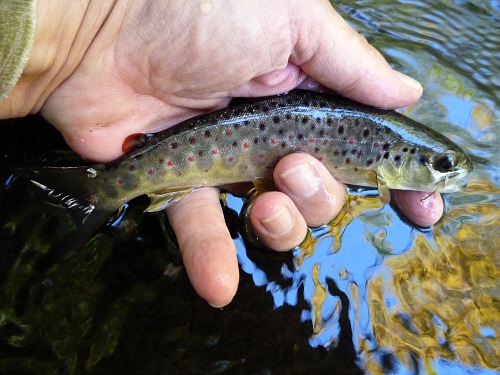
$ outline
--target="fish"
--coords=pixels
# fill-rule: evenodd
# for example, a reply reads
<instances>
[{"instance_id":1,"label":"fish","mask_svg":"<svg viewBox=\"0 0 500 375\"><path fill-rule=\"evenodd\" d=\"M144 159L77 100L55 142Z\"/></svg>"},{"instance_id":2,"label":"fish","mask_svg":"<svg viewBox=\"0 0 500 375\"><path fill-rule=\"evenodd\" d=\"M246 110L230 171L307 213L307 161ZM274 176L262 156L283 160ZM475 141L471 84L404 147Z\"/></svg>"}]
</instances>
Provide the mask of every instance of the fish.
<instances>
[{"instance_id":1,"label":"fish","mask_svg":"<svg viewBox=\"0 0 500 375\"><path fill-rule=\"evenodd\" d=\"M252 182L257 186L265 186L264 182L272 180L272 171L279 160L289 154L299 152L309 153L323 163L336 179L348 185L377 188L381 202L388 203L390 199L389 189L401 189L448 193L458 191L463 185L464 178L472 169L471 161L465 152L452 141L436 131L395 111L367 106L336 95L303 90L294 90L281 95L245 100L238 104L189 119L158 133L133 135L123 144L126 150L128 144L135 145L120 158L107 164L72 167L43 167L31 168L24 174L34 185L73 213L72 217L83 231L94 230L123 205L136 197L146 194L151 199L147 212L160 211L199 188L247 182Z\"/></svg>"}]
</instances>

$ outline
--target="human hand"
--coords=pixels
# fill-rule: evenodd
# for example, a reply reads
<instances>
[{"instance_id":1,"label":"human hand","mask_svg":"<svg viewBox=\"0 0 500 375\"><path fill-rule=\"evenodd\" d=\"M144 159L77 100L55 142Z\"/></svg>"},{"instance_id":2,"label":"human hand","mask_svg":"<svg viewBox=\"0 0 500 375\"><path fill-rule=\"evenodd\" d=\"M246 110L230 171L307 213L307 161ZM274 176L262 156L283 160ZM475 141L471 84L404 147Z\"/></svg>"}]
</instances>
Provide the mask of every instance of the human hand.
<instances>
[{"instance_id":1,"label":"human hand","mask_svg":"<svg viewBox=\"0 0 500 375\"><path fill-rule=\"evenodd\" d=\"M358 101L376 106L394 108L411 104L421 95L422 89L417 82L391 69L383 57L345 23L326 1L318 0L307 2L288 0L243 2L234 0L218 1L155 0L147 2L118 0L113 2L87 0L86 7L79 8L63 5L73 13L57 19L58 10L67 0L38 2L37 38L23 77L7 101L0 103L1 116L38 111L59 129L70 146L84 158L102 162L109 161L121 155L122 142L129 134L158 131L195 115L226 106L232 97L270 95L294 89L309 76L328 88ZM280 192L265 193L255 200L250 217L256 235L268 246L277 250L287 250L300 243L305 236L307 225L316 226L329 221L342 209L346 189L328 173L322 164L309 155L296 154L283 158L274 171L275 183ZM167 210L168 217L176 233L188 274L196 291L213 306L224 306L234 297L238 283L238 268L234 246L222 216L217 187L197 191ZM412 192L397 192L396 199L407 216L421 225L430 225L442 215L442 201L437 193L423 202L435 208L420 208L422 194Z\"/></svg>"}]
</instances>

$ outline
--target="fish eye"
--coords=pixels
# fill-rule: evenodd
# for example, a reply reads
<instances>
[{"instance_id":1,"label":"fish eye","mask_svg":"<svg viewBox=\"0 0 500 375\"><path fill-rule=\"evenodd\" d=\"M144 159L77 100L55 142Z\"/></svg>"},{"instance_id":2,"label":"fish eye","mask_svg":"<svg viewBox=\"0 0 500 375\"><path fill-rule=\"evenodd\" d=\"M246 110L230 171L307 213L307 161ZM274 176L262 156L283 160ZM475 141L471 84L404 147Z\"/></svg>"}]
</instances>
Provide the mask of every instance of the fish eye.
<instances>
[{"instance_id":1,"label":"fish eye","mask_svg":"<svg viewBox=\"0 0 500 375\"><path fill-rule=\"evenodd\" d=\"M436 157L433 162L433 168L437 171L443 173L454 171L456 169L455 160L452 154L443 154Z\"/></svg>"}]
</instances>

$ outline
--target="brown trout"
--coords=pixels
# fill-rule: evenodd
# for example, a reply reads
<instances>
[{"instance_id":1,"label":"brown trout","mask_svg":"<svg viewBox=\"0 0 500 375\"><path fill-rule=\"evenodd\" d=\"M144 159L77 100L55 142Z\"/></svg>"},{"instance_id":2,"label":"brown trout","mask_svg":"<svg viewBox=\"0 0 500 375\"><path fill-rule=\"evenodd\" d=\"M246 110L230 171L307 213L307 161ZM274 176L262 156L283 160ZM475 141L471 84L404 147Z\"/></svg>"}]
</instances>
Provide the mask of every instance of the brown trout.
<instances>
[{"instance_id":1,"label":"brown trout","mask_svg":"<svg viewBox=\"0 0 500 375\"><path fill-rule=\"evenodd\" d=\"M461 181L472 169L472 163L465 153L450 140L433 130L394 111L374 108L332 95L300 90L295 90L283 95L256 99L187 120L174 127L144 137L144 142L117 160L105 165L59 168L39 168L30 172L30 180L49 195L58 199L66 207L78 213L82 226L94 228L125 203L140 195L148 194L152 202L147 211L160 211L196 188L271 179L273 169L279 159L290 153L303 152L311 154L323 163L337 180L347 184L379 188L380 201L387 203L390 197L389 189L402 189L447 192L453 192L461 188Z\"/></svg>"}]
</instances>

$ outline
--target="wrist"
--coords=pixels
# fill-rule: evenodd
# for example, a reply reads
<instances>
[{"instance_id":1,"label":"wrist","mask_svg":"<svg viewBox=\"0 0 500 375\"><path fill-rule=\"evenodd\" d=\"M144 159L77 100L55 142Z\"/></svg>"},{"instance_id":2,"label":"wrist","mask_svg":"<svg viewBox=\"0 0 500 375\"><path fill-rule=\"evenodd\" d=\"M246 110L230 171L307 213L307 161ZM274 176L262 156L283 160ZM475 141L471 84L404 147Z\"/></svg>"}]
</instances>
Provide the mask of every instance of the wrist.
<instances>
[{"instance_id":1,"label":"wrist","mask_svg":"<svg viewBox=\"0 0 500 375\"><path fill-rule=\"evenodd\" d=\"M37 0L35 37L28 59L20 78L7 98L0 102L0 118L19 117L38 112L50 94L75 70L114 6L115 0L85 0L75 3L64 0Z\"/></svg>"}]
</instances>

